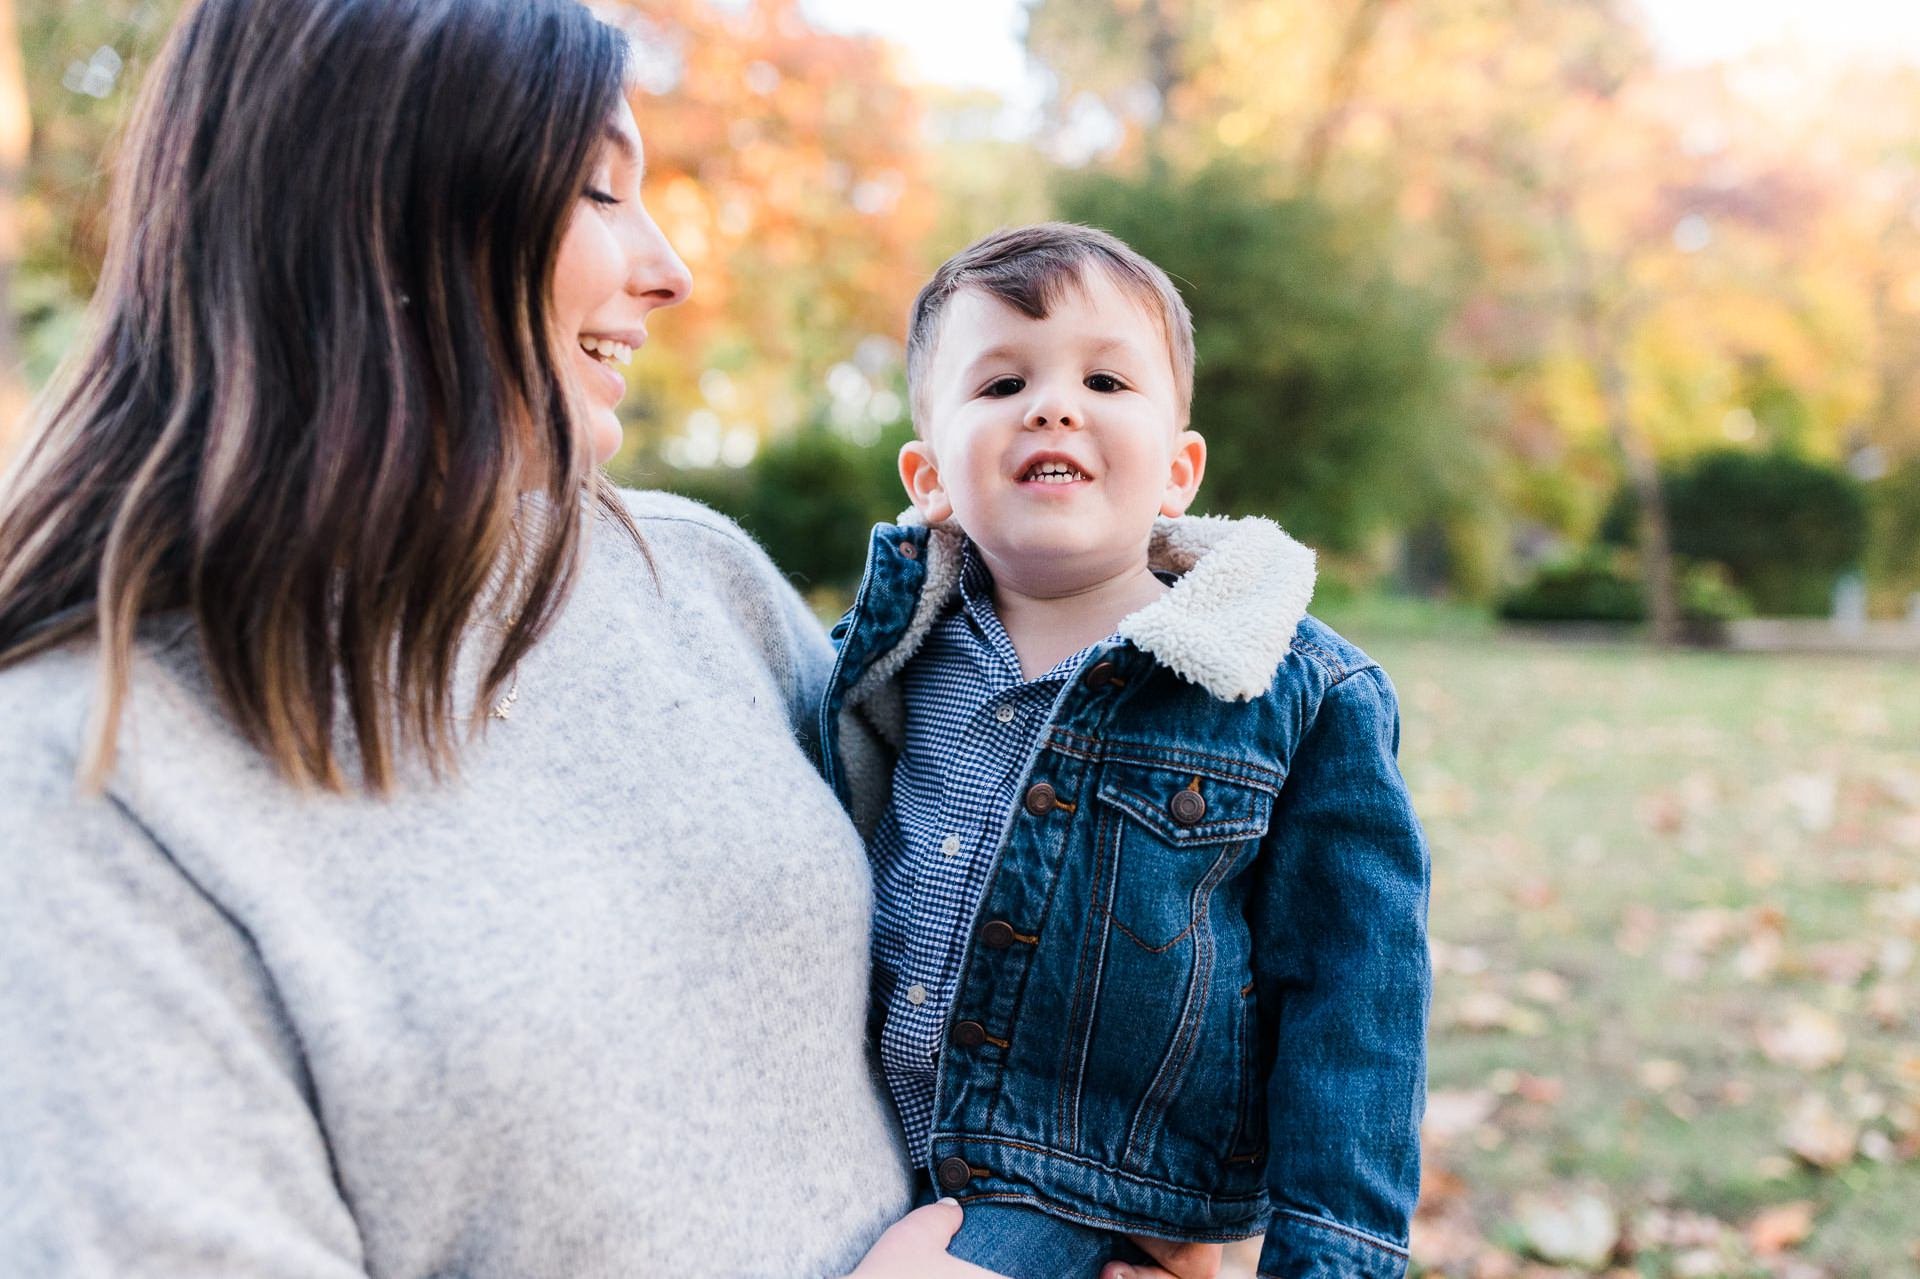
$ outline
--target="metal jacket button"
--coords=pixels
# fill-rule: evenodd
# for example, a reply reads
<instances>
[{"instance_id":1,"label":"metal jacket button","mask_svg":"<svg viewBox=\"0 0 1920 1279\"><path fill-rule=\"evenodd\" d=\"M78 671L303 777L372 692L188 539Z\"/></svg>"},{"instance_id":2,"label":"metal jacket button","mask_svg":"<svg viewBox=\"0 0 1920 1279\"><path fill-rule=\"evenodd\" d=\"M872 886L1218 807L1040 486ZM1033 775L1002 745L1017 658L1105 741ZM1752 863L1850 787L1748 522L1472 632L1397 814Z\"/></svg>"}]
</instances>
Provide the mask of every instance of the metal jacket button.
<instances>
[{"instance_id":1,"label":"metal jacket button","mask_svg":"<svg viewBox=\"0 0 1920 1279\"><path fill-rule=\"evenodd\" d=\"M985 1028L978 1022L969 1020L957 1023L953 1028L952 1037L953 1041L958 1047L969 1049L980 1047L986 1040Z\"/></svg>"},{"instance_id":2,"label":"metal jacket button","mask_svg":"<svg viewBox=\"0 0 1920 1279\"><path fill-rule=\"evenodd\" d=\"M1002 920L993 920L983 926L980 933L981 943L989 949L1001 950L1010 947L1014 939L1014 931L1009 922Z\"/></svg>"},{"instance_id":3,"label":"metal jacket button","mask_svg":"<svg viewBox=\"0 0 1920 1279\"><path fill-rule=\"evenodd\" d=\"M1026 793L1024 800L1024 807L1031 814L1037 816L1045 814L1056 805L1056 794L1050 784L1042 782L1034 785Z\"/></svg>"},{"instance_id":4,"label":"metal jacket button","mask_svg":"<svg viewBox=\"0 0 1920 1279\"><path fill-rule=\"evenodd\" d=\"M918 547L913 541L901 541L896 546L897 552L901 557L911 560L916 558L918 554Z\"/></svg>"},{"instance_id":5,"label":"metal jacket button","mask_svg":"<svg viewBox=\"0 0 1920 1279\"><path fill-rule=\"evenodd\" d=\"M1096 663L1087 670L1082 678L1084 686L1093 690L1103 689L1113 682L1116 670L1115 664L1111 661L1103 660Z\"/></svg>"},{"instance_id":6,"label":"metal jacket button","mask_svg":"<svg viewBox=\"0 0 1920 1279\"><path fill-rule=\"evenodd\" d=\"M936 1170L936 1178L942 1188L951 1191L956 1191L964 1187L973 1177L973 1171L966 1161L958 1157L949 1157L939 1163Z\"/></svg>"},{"instance_id":7,"label":"metal jacket button","mask_svg":"<svg viewBox=\"0 0 1920 1279\"><path fill-rule=\"evenodd\" d=\"M1181 825L1190 826L1197 824L1205 815L1207 805L1203 796L1196 790L1182 790L1175 793L1169 801L1169 809L1174 820Z\"/></svg>"}]
</instances>

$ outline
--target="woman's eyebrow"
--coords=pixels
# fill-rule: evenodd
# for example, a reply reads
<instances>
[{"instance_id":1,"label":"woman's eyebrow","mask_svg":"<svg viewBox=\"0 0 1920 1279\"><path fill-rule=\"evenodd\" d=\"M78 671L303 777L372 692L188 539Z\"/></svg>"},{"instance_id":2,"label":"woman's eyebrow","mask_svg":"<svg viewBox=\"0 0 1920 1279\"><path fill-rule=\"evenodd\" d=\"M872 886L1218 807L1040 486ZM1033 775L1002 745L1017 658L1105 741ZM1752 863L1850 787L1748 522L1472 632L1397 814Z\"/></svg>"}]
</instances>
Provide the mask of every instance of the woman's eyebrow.
<instances>
[{"instance_id":1,"label":"woman's eyebrow","mask_svg":"<svg viewBox=\"0 0 1920 1279\"><path fill-rule=\"evenodd\" d=\"M640 151L633 138L626 132L612 124L607 124L603 130L603 139L613 145L625 161L644 172L644 164Z\"/></svg>"}]
</instances>

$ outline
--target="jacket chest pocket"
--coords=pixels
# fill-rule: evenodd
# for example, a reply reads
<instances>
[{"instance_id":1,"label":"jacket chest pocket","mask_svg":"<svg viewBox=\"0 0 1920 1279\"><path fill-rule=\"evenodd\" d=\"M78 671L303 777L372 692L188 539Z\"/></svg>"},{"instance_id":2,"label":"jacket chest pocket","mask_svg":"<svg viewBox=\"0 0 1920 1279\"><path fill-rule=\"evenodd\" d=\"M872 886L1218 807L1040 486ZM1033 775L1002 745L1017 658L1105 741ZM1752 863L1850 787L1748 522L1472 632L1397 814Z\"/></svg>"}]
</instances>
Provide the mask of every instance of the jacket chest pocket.
<instances>
[{"instance_id":1,"label":"jacket chest pocket","mask_svg":"<svg viewBox=\"0 0 1920 1279\"><path fill-rule=\"evenodd\" d=\"M1140 947L1155 953L1173 949L1203 925L1213 892L1236 868L1268 829L1275 791L1243 780L1167 765L1109 762L1102 772L1097 795L1109 818L1105 823L1111 876L1107 911L1118 929Z\"/></svg>"}]
</instances>

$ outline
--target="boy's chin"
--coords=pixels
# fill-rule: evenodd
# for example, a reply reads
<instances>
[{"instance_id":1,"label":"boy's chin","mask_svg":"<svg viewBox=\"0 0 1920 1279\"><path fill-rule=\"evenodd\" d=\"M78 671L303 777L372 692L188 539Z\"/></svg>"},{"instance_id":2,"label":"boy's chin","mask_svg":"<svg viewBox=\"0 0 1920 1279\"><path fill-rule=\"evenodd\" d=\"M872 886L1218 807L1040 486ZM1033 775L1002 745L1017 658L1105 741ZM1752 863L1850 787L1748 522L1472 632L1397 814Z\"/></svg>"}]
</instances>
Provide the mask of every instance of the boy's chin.
<instances>
[{"instance_id":1,"label":"boy's chin","mask_svg":"<svg viewBox=\"0 0 1920 1279\"><path fill-rule=\"evenodd\" d=\"M993 562L1010 571L1037 570L1051 575L1081 566L1093 569L1109 557L1103 548L1083 533L1065 529L1028 532L1022 535L983 541L969 530L969 534Z\"/></svg>"}]
</instances>

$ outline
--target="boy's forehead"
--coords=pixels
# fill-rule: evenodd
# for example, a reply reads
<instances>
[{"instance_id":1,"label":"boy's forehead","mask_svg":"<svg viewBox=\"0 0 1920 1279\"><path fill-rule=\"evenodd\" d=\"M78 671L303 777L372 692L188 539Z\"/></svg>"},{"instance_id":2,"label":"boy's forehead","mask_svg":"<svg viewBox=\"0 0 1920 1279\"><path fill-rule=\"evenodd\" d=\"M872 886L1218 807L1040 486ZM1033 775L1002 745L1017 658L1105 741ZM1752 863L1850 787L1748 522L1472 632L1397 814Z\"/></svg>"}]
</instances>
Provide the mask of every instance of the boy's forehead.
<instances>
[{"instance_id":1,"label":"boy's forehead","mask_svg":"<svg viewBox=\"0 0 1920 1279\"><path fill-rule=\"evenodd\" d=\"M1161 319L1143 300L1121 286L1104 271L1083 264L1071 277L1063 277L1044 317L1036 317L979 286L965 286L949 298L936 338L935 362L952 366L956 358L962 365L983 350L998 345L1016 345L1035 336L1040 326L1071 327L1074 336L1091 342L1104 340L1156 350L1163 345Z\"/></svg>"}]
</instances>

